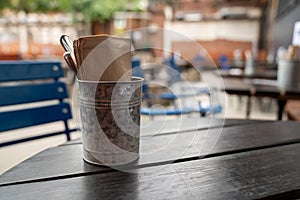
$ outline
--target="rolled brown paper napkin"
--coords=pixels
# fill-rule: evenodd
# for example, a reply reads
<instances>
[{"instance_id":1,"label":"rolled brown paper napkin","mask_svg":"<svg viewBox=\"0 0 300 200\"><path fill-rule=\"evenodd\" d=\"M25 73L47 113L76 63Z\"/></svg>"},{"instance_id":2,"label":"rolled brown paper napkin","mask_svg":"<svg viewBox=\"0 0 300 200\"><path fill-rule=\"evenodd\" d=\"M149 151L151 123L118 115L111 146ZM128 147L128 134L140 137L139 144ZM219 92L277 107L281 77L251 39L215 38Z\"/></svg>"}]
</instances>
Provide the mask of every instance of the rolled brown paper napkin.
<instances>
[{"instance_id":1,"label":"rolled brown paper napkin","mask_svg":"<svg viewBox=\"0 0 300 200\"><path fill-rule=\"evenodd\" d=\"M131 52L131 43L130 39L126 38L117 37L109 35L94 35L92 36L88 36L80 37L73 42L74 50L75 55L78 69L78 78L82 80L97 81L131 81Z\"/></svg>"}]
</instances>

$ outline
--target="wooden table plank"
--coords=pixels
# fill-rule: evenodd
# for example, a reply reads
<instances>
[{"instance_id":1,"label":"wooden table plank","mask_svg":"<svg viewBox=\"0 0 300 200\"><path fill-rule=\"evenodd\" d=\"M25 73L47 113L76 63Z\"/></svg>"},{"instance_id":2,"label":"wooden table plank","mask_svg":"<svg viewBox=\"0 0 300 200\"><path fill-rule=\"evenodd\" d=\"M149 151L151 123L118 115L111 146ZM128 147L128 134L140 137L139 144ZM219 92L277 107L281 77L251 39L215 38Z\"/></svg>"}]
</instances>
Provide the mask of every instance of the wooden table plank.
<instances>
[{"instance_id":1,"label":"wooden table plank","mask_svg":"<svg viewBox=\"0 0 300 200\"><path fill-rule=\"evenodd\" d=\"M294 144L275 148L271 148L217 157L179 163L140 169L134 173L129 173L116 171L111 173L87 175L88 176L70 178L57 180L0 187L1 198L6 200L15 199L53 199L250 199L265 198L271 196L279 196L283 193L286 198L293 197L299 198L300 179L300 144Z\"/></svg>"},{"instance_id":2,"label":"wooden table plank","mask_svg":"<svg viewBox=\"0 0 300 200\"><path fill-rule=\"evenodd\" d=\"M246 112L247 118L250 114L250 109L251 105L250 96L262 97L266 97L273 98L277 100L278 106L277 119L281 121L283 112L287 100L298 99L299 101L300 97L300 89L285 90L278 87L276 81L253 79L254 80L244 79L232 79L224 78L223 81L224 85L224 89L223 89L226 93L236 95L243 95L248 96L247 109L247 114Z\"/></svg>"},{"instance_id":3,"label":"wooden table plank","mask_svg":"<svg viewBox=\"0 0 300 200\"><path fill-rule=\"evenodd\" d=\"M215 73L223 78L240 78L257 79L261 79L276 80L277 78L277 70L271 69L273 70L259 70L254 74L249 75L245 74L245 72L241 69L231 69L227 70L219 70Z\"/></svg>"},{"instance_id":4,"label":"wooden table plank","mask_svg":"<svg viewBox=\"0 0 300 200\"><path fill-rule=\"evenodd\" d=\"M141 125L141 136L152 136L157 135L170 134L180 132L185 132L195 130L202 130L210 128L211 129L218 128L222 127L237 126L255 123L274 122L267 120L251 120L231 119L209 118L181 118L180 115L177 119L167 120L166 121L162 120L156 120L145 122ZM78 140L62 144L65 145L75 144L82 143Z\"/></svg>"},{"instance_id":5,"label":"wooden table plank","mask_svg":"<svg viewBox=\"0 0 300 200\"><path fill-rule=\"evenodd\" d=\"M250 85L241 79L233 79L223 78L224 87L224 91L229 94L240 95L246 95L250 96L251 94L251 85Z\"/></svg>"},{"instance_id":6,"label":"wooden table plank","mask_svg":"<svg viewBox=\"0 0 300 200\"><path fill-rule=\"evenodd\" d=\"M141 138L141 155L138 161L134 164L138 167L144 167L169 163L175 160L182 162L189 160L199 159L204 156L210 157L223 155L262 148L273 147L271 146L300 142L300 137L299 133L300 127L300 123L294 122L264 122L266 123L247 124L240 126L236 126L206 130L184 132L182 133L167 134L152 136L146 136ZM89 173L111 170L110 168L90 165L85 163L82 159L82 147L79 143L72 145L62 146L49 149L36 155L7 172L0 177L0 181L1 185L6 184L13 184L17 182L35 181L39 179L52 179L56 177L73 176L80 176Z\"/></svg>"},{"instance_id":7,"label":"wooden table plank","mask_svg":"<svg viewBox=\"0 0 300 200\"><path fill-rule=\"evenodd\" d=\"M226 127L222 129L213 129L198 131L185 132L184 134L158 135L154 137L143 137L141 141L141 156L138 161L138 165L141 166L159 162L165 163L177 160L191 159L192 158L216 156L233 152L242 151L282 144L293 142L300 142L300 136L298 130L300 130L300 124L292 122L274 122L272 123L251 124L240 126Z\"/></svg>"},{"instance_id":8,"label":"wooden table plank","mask_svg":"<svg viewBox=\"0 0 300 200\"><path fill-rule=\"evenodd\" d=\"M271 122L273 121L257 120L249 120L231 119L209 118L181 118L179 115L178 119L164 121L164 120L153 121L145 122L141 125L141 136L149 136L167 134L171 133L184 132L195 130L201 130L211 128L211 129L223 127L235 126L256 123L260 123Z\"/></svg>"},{"instance_id":9,"label":"wooden table plank","mask_svg":"<svg viewBox=\"0 0 300 200\"><path fill-rule=\"evenodd\" d=\"M223 78L224 87L224 91L229 94L241 95L254 96L267 97L285 100L292 99L300 99L300 89L286 90L284 90L276 86L276 81L275 84L273 80L273 82L269 84L270 80L251 80L232 78Z\"/></svg>"}]
</instances>

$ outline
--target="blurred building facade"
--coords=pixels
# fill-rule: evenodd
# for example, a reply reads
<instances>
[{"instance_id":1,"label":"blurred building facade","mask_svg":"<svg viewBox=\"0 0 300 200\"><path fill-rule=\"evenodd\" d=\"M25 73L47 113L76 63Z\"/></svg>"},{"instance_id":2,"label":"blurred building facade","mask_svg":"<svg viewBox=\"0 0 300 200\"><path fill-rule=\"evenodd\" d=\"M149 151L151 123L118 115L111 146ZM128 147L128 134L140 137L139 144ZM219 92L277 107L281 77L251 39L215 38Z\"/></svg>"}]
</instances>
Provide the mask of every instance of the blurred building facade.
<instances>
[{"instance_id":1,"label":"blurred building facade","mask_svg":"<svg viewBox=\"0 0 300 200\"><path fill-rule=\"evenodd\" d=\"M59 43L59 39L62 34L67 34L74 39L79 34L89 34L88 24L80 23L74 23L71 14L59 13L46 14L36 13L26 14L22 12L17 13L9 11L7 11L0 17L0 59L4 60L27 59L59 58L63 55L63 50Z\"/></svg>"},{"instance_id":2,"label":"blurred building facade","mask_svg":"<svg viewBox=\"0 0 300 200\"><path fill-rule=\"evenodd\" d=\"M132 39L140 39L135 41L138 48L146 48L149 46L159 47L161 49L172 49L172 51L180 52L182 56L188 59L192 59L198 52L191 48L188 42L179 37L171 37L158 29L168 29L183 35L203 46L214 60L218 60L221 55L225 55L232 60L234 51L238 49L243 53L247 50L251 50L256 57L263 60L270 51L275 51L280 44L287 44L293 28L293 24L297 19L299 7L298 1L289 0L285 2L276 0L179 0L173 1L161 0L149 1L142 0L148 9L137 12L116 12L110 23L109 29L98 29L99 33L118 34L130 30L135 30L131 37L136 37ZM91 34L91 24L80 22L75 23L71 14L64 13L34 14L15 13L7 11L0 18L0 59L30 59L54 57L62 55L63 51L59 44L59 37L63 34L67 34L72 38ZM146 32L136 30L142 27L151 27ZM160 50L154 50L155 56L163 56Z\"/></svg>"}]
</instances>

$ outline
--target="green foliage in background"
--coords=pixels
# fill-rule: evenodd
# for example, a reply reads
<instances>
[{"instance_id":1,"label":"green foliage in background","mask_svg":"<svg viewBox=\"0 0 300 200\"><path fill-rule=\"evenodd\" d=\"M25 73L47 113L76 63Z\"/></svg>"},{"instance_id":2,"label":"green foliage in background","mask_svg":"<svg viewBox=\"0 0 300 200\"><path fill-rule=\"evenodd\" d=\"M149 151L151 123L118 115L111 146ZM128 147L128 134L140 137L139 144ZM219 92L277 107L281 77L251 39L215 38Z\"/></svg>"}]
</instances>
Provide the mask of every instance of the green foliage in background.
<instances>
[{"instance_id":1,"label":"green foliage in background","mask_svg":"<svg viewBox=\"0 0 300 200\"><path fill-rule=\"evenodd\" d=\"M11 2L10 0L1 0L0 3L0 9L2 9L10 6Z\"/></svg>"},{"instance_id":2,"label":"green foliage in background","mask_svg":"<svg viewBox=\"0 0 300 200\"><path fill-rule=\"evenodd\" d=\"M107 20L112 18L114 13L117 11L123 11L128 9L133 10L138 10L138 5L141 0L129 0L131 1L125 0L0 0L0 9L9 8L13 10L20 11L25 11L26 13L33 12L53 12L57 11L64 12L70 12L75 14L79 13L83 15L85 20L90 21L98 20L103 21Z\"/></svg>"},{"instance_id":3,"label":"green foliage in background","mask_svg":"<svg viewBox=\"0 0 300 200\"><path fill-rule=\"evenodd\" d=\"M32 12L46 12L65 11L70 11L70 9L68 9L70 1L68 0L1 0L0 3L0 9L9 8L16 11L23 11L27 13Z\"/></svg>"},{"instance_id":4,"label":"green foliage in background","mask_svg":"<svg viewBox=\"0 0 300 200\"><path fill-rule=\"evenodd\" d=\"M85 18L86 19L91 21L96 20L104 21L112 18L114 13L117 11L123 11L131 7L131 9L135 8L139 1L140 0L131 0L130 2L127 0L73 0L71 4L72 4L72 10L78 13L82 13Z\"/></svg>"}]
</instances>

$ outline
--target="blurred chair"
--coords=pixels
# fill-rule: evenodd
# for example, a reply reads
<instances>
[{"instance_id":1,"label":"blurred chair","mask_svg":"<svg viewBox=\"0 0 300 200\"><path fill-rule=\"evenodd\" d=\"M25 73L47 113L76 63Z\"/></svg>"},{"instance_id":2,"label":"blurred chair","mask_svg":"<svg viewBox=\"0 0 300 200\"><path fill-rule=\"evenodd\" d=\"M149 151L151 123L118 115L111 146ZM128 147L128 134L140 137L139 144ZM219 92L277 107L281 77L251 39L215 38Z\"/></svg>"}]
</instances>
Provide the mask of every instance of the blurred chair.
<instances>
[{"instance_id":1,"label":"blurred chair","mask_svg":"<svg viewBox=\"0 0 300 200\"><path fill-rule=\"evenodd\" d=\"M222 55L219 57L219 61L220 69L225 70L227 70L231 68L230 63L228 56L224 55Z\"/></svg>"},{"instance_id":2,"label":"blurred chair","mask_svg":"<svg viewBox=\"0 0 300 200\"><path fill-rule=\"evenodd\" d=\"M180 91L175 93L171 92L162 92L157 94L153 94L149 92L149 88L146 79L142 87L143 95L142 97L145 102L147 107L141 107L141 115L147 115L151 117L158 115L176 115L189 114L194 112L198 112L202 117L210 114L214 114L219 113L223 110L221 105L213 105L205 103L198 101L196 106L185 105L182 106L175 101L180 101L186 103L185 101L189 101L188 97L189 98L194 98L200 95L205 95L209 98L213 90L205 87L185 86L182 84L179 89L184 91ZM172 69L168 72L170 76L168 80L168 84L172 84L176 82L181 80L181 76L179 72L178 73L179 68L175 66L174 60L170 60L172 65L173 65ZM139 58L133 57L132 60L133 76L137 76L143 78L144 78L144 75ZM168 100L172 102L172 108L163 107L163 109L159 108L153 108L153 101L158 99L163 100Z\"/></svg>"}]
</instances>

